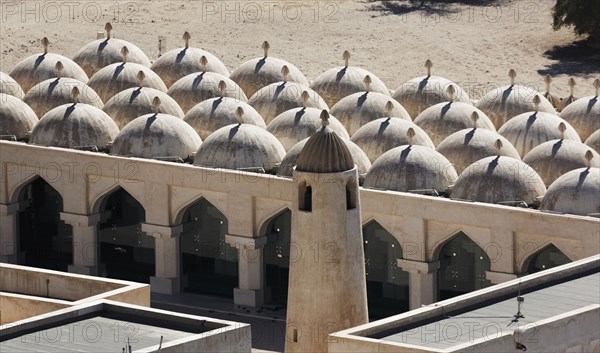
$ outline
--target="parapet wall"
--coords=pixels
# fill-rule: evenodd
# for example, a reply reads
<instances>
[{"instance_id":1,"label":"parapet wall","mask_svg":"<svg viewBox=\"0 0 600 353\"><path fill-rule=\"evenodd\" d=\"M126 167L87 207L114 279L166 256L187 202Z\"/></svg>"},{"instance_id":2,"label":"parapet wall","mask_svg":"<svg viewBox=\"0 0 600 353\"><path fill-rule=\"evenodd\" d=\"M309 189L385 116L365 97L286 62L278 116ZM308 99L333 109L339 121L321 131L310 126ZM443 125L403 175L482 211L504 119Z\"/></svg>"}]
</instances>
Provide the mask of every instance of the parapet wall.
<instances>
[{"instance_id":1,"label":"parapet wall","mask_svg":"<svg viewBox=\"0 0 600 353\"><path fill-rule=\"evenodd\" d=\"M0 324L5 324L76 305L100 299L106 299L148 307L150 306L150 286L145 284L87 276L23 266L0 263Z\"/></svg>"}]
</instances>

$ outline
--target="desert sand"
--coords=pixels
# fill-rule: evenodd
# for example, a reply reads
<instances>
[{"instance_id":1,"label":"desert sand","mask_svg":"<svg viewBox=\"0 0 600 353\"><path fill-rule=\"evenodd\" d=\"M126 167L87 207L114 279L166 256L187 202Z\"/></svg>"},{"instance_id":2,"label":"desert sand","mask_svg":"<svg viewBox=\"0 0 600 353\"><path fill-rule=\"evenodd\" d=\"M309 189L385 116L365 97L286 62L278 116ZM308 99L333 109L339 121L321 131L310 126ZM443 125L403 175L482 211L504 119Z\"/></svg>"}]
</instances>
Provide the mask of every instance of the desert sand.
<instances>
[{"instance_id":1,"label":"desert sand","mask_svg":"<svg viewBox=\"0 0 600 353\"><path fill-rule=\"evenodd\" d=\"M365 67L382 79L391 91L396 89L403 81L425 74L423 64L428 57L434 62L433 74L449 78L463 87L473 99L478 99L488 90L508 83L507 72L511 67L518 71L517 82L544 91L543 76L549 74L554 77L554 94L563 97L568 96L567 79L574 76L577 80L576 97L593 94L592 80L600 75L600 56L585 47L572 44L580 39L569 29L553 30L551 24L552 0L525 0L503 1L479 0L488 6L472 6L459 1L445 7L406 9L400 6L409 2L335 1L280 2L276 1L169 1L165 0L135 1L36 1L14 2L2 0L1 5L0 70L9 73L20 60L41 51L40 39L46 35L50 40L50 51L72 57L85 43L96 39L97 31L102 31L106 22L113 23L113 36L135 43L153 60L158 56L158 36L166 37L166 50L182 47L181 34L187 30L192 34L191 45L203 48L217 55L231 71L248 59L262 55L261 42L267 39L271 45L270 55L285 59L299 67L310 81L331 67L342 65L342 51L351 51L350 65Z\"/></svg>"}]
</instances>

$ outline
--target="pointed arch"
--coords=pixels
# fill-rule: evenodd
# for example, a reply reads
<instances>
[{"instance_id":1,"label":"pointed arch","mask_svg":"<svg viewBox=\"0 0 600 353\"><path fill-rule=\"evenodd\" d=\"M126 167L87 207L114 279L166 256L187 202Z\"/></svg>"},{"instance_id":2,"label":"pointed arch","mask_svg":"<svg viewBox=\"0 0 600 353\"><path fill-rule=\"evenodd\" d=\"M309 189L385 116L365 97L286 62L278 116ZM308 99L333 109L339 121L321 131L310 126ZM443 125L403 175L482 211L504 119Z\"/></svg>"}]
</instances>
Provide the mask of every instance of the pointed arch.
<instances>
[{"instance_id":1,"label":"pointed arch","mask_svg":"<svg viewBox=\"0 0 600 353\"><path fill-rule=\"evenodd\" d=\"M235 288L239 286L238 250L227 243L224 238L228 232L228 220L225 214L221 211L205 197L198 197L190 204L181 210L178 219L183 225L183 230L179 238L181 272L184 279L181 284L181 289L185 291L226 297L231 298Z\"/></svg>"},{"instance_id":2,"label":"pointed arch","mask_svg":"<svg viewBox=\"0 0 600 353\"><path fill-rule=\"evenodd\" d=\"M99 260L102 276L113 278L148 283L155 272L155 239L142 231L142 225L146 218L146 211L143 204L125 188L117 184L95 202L96 211L103 214L103 219L98 225Z\"/></svg>"},{"instance_id":3,"label":"pointed arch","mask_svg":"<svg viewBox=\"0 0 600 353\"><path fill-rule=\"evenodd\" d=\"M226 201L219 201L216 197L212 197L206 192L201 192L196 195L191 199L175 207L173 213L173 224L181 224L183 217L185 213L190 207L203 200L205 200L211 205L217 209L224 217L228 219L228 216L226 211L227 207Z\"/></svg>"},{"instance_id":4,"label":"pointed arch","mask_svg":"<svg viewBox=\"0 0 600 353\"><path fill-rule=\"evenodd\" d=\"M556 245L552 242L550 242L534 253L529 256L523 263L520 273L525 274L530 274L561 265L572 262L571 258Z\"/></svg>"},{"instance_id":5,"label":"pointed arch","mask_svg":"<svg viewBox=\"0 0 600 353\"><path fill-rule=\"evenodd\" d=\"M297 247L292 248L291 238L292 226L292 212L288 207L284 207L268 219L261 228L260 236L266 236L266 243L263 252L263 258L265 269L265 298L267 303L283 307L287 305L290 260L298 257L298 251Z\"/></svg>"},{"instance_id":6,"label":"pointed arch","mask_svg":"<svg viewBox=\"0 0 600 353\"><path fill-rule=\"evenodd\" d=\"M263 236L266 235L269 223L270 223L276 218L280 216L286 212L291 212L289 205L285 205L283 206L282 206L274 212L265 217L259 222L258 232L257 232L259 236Z\"/></svg>"},{"instance_id":7,"label":"pointed arch","mask_svg":"<svg viewBox=\"0 0 600 353\"><path fill-rule=\"evenodd\" d=\"M73 258L73 249L72 228L60 220L60 213L64 211L63 197L57 189L42 177L32 177L26 184L21 186L17 195L17 201L29 200L22 203L23 208L18 212L18 235L17 239L18 257L18 262L29 266L66 271Z\"/></svg>"},{"instance_id":8,"label":"pointed arch","mask_svg":"<svg viewBox=\"0 0 600 353\"><path fill-rule=\"evenodd\" d=\"M397 266L398 259L403 258L403 249L398 239L376 221L372 220L363 225L363 242L365 257L365 267L369 313L370 319L378 319L401 313L409 309L409 274Z\"/></svg>"},{"instance_id":9,"label":"pointed arch","mask_svg":"<svg viewBox=\"0 0 600 353\"><path fill-rule=\"evenodd\" d=\"M484 250L482 246L476 239L476 238L471 235L471 232L463 228L457 228L448 233L443 237L434 243L432 247L430 252L432 255L432 260L439 260L440 258L442 248L457 237L463 234L471 241L480 248Z\"/></svg>"},{"instance_id":10,"label":"pointed arch","mask_svg":"<svg viewBox=\"0 0 600 353\"><path fill-rule=\"evenodd\" d=\"M90 207L91 213L99 213L101 206L104 201L118 190L122 189L140 204L146 212L146 207L142 201L139 196L136 196L137 192L134 192L130 186L126 186L122 183L114 183L107 188L97 193L90 201Z\"/></svg>"},{"instance_id":11,"label":"pointed arch","mask_svg":"<svg viewBox=\"0 0 600 353\"><path fill-rule=\"evenodd\" d=\"M56 185L39 174L32 174L23 179L20 179L18 183L15 184L9 192L9 197L10 203L18 202L20 199L22 191L28 186L32 183L36 181L37 179L41 179L55 191L63 198L65 197L60 190L56 186Z\"/></svg>"},{"instance_id":12,"label":"pointed arch","mask_svg":"<svg viewBox=\"0 0 600 353\"><path fill-rule=\"evenodd\" d=\"M478 244L464 232L459 232L443 243L436 251L435 257L440 263L437 275L437 292L438 300L443 300L489 286L491 283L487 278L486 273L491 270L491 262L489 257L480 245Z\"/></svg>"},{"instance_id":13,"label":"pointed arch","mask_svg":"<svg viewBox=\"0 0 600 353\"><path fill-rule=\"evenodd\" d=\"M394 232L390 227L391 226L390 222L385 222L385 220L380 218L381 217L374 216L370 216L372 217L367 218L365 222L364 220L362 224L362 229L370 225L374 222L390 234L402 245L405 241L404 237L400 234L398 232Z\"/></svg>"}]
</instances>

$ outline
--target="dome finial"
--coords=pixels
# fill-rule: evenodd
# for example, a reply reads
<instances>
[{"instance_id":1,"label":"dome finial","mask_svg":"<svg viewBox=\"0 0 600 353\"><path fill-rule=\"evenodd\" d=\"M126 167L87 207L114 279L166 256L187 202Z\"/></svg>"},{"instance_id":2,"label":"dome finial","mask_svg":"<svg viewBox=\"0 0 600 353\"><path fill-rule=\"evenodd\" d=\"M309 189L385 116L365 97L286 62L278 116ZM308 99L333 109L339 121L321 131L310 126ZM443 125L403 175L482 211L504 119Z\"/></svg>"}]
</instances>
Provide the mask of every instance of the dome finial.
<instances>
[{"instance_id":1,"label":"dome finial","mask_svg":"<svg viewBox=\"0 0 600 353\"><path fill-rule=\"evenodd\" d=\"M281 73L283 76L283 82L286 83L287 83L288 79L289 69L287 65L284 65L282 68Z\"/></svg>"},{"instance_id":2,"label":"dome finial","mask_svg":"<svg viewBox=\"0 0 600 353\"><path fill-rule=\"evenodd\" d=\"M61 73L64 67L64 66L61 61L58 61L55 66L55 71L56 77L60 79L61 77Z\"/></svg>"},{"instance_id":3,"label":"dome finial","mask_svg":"<svg viewBox=\"0 0 600 353\"><path fill-rule=\"evenodd\" d=\"M329 113L325 110L324 109L321 113L320 117L322 126L325 127L329 125L329 117L330 119Z\"/></svg>"},{"instance_id":4,"label":"dome finial","mask_svg":"<svg viewBox=\"0 0 600 353\"><path fill-rule=\"evenodd\" d=\"M220 96L222 99L225 95L226 90L227 86L226 82L224 80L220 80L222 81L219 81L218 86Z\"/></svg>"},{"instance_id":5,"label":"dome finial","mask_svg":"<svg viewBox=\"0 0 600 353\"><path fill-rule=\"evenodd\" d=\"M427 59L424 65L426 67L427 71L427 77L431 77L431 73L433 65L432 61L429 59Z\"/></svg>"},{"instance_id":6,"label":"dome finial","mask_svg":"<svg viewBox=\"0 0 600 353\"><path fill-rule=\"evenodd\" d=\"M497 157L500 157L501 155L501 149L503 148L503 144L501 140L499 139L498 138L495 142L496 153Z\"/></svg>"},{"instance_id":7,"label":"dome finial","mask_svg":"<svg viewBox=\"0 0 600 353\"><path fill-rule=\"evenodd\" d=\"M449 85L446 92L449 98L449 102L454 102L454 96L456 92L454 85L450 84L452 85Z\"/></svg>"},{"instance_id":8,"label":"dome finial","mask_svg":"<svg viewBox=\"0 0 600 353\"><path fill-rule=\"evenodd\" d=\"M141 87L143 86L143 82L145 78L145 75L143 71L141 70L140 70L137 75L136 78L137 78L139 87Z\"/></svg>"},{"instance_id":9,"label":"dome finial","mask_svg":"<svg viewBox=\"0 0 600 353\"><path fill-rule=\"evenodd\" d=\"M264 41L262 44L261 48L263 49L264 53L264 58L267 58L268 56L268 52L270 48L270 45L268 41Z\"/></svg>"},{"instance_id":10,"label":"dome finial","mask_svg":"<svg viewBox=\"0 0 600 353\"><path fill-rule=\"evenodd\" d=\"M349 60L351 56L349 52L350 51L345 50L343 53L342 57L344 61L345 68L348 68L349 64Z\"/></svg>"},{"instance_id":11,"label":"dome finial","mask_svg":"<svg viewBox=\"0 0 600 353\"><path fill-rule=\"evenodd\" d=\"M370 76L368 75L366 75L363 81L365 85L365 91L368 93L370 90L370 86L372 82L372 80Z\"/></svg>"},{"instance_id":12,"label":"dome finial","mask_svg":"<svg viewBox=\"0 0 600 353\"><path fill-rule=\"evenodd\" d=\"M510 79L511 85L512 86L516 85L515 84L515 80L517 76L517 74L515 70L514 69L510 69L508 74Z\"/></svg>"},{"instance_id":13,"label":"dome finial","mask_svg":"<svg viewBox=\"0 0 600 353\"><path fill-rule=\"evenodd\" d=\"M393 102L391 101L387 101L386 104L385 108L387 113L387 119L391 119L392 115L392 110L394 109Z\"/></svg>"},{"instance_id":14,"label":"dome finial","mask_svg":"<svg viewBox=\"0 0 600 353\"><path fill-rule=\"evenodd\" d=\"M111 32L113 28L110 22L107 22L104 28L106 32L106 36L107 40L110 39L111 39Z\"/></svg>"},{"instance_id":15,"label":"dome finial","mask_svg":"<svg viewBox=\"0 0 600 353\"><path fill-rule=\"evenodd\" d=\"M77 104L79 102L78 97L80 94L79 88L77 87L73 87L73 89L71 91L71 97L74 104Z\"/></svg>"},{"instance_id":16,"label":"dome finial","mask_svg":"<svg viewBox=\"0 0 600 353\"><path fill-rule=\"evenodd\" d=\"M413 145L413 141L416 134L414 129L412 127L407 130L407 134L409 145L410 146L412 146Z\"/></svg>"},{"instance_id":17,"label":"dome finial","mask_svg":"<svg viewBox=\"0 0 600 353\"><path fill-rule=\"evenodd\" d=\"M203 73L205 73L207 69L208 60L207 60L206 56L203 55L200 59L201 71Z\"/></svg>"},{"instance_id":18,"label":"dome finial","mask_svg":"<svg viewBox=\"0 0 600 353\"><path fill-rule=\"evenodd\" d=\"M49 41L47 37L43 37L42 39L42 43L44 54L46 54L48 53Z\"/></svg>"},{"instance_id":19,"label":"dome finial","mask_svg":"<svg viewBox=\"0 0 600 353\"><path fill-rule=\"evenodd\" d=\"M558 126L558 128L561 134L561 138L559 139L564 140L565 138L565 132L567 128L564 122L560 122Z\"/></svg>"},{"instance_id":20,"label":"dome finial","mask_svg":"<svg viewBox=\"0 0 600 353\"><path fill-rule=\"evenodd\" d=\"M309 97L309 93L307 91L303 91L301 96L303 103L303 108L307 108Z\"/></svg>"},{"instance_id":21,"label":"dome finial","mask_svg":"<svg viewBox=\"0 0 600 353\"><path fill-rule=\"evenodd\" d=\"M473 113L471 115L471 119L473 122L473 129L477 129L477 123L480 118L480 117L477 111L473 111Z\"/></svg>"},{"instance_id":22,"label":"dome finial","mask_svg":"<svg viewBox=\"0 0 600 353\"><path fill-rule=\"evenodd\" d=\"M584 156L587 162L587 167L589 170L592 166L592 162L591 164L593 158L594 158L593 152L591 150L587 150Z\"/></svg>"},{"instance_id":23,"label":"dome finial","mask_svg":"<svg viewBox=\"0 0 600 353\"><path fill-rule=\"evenodd\" d=\"M236 110L236 114L238 122L238 125L242 125L244 112L243 108L240 105Z\"/></svg>"},{"instance_id":24,"label":"dome finial","mask_svg":"<svg viewBox=\"0 0 600 353\"><path fill-rule=\"evenodd\" d=\"M190 33L187 31L186 30L183 34L182 38L184 41L184 46L186 49L189 48L189 44L191 37Z\"/></svg>"},{"instance_id":25,"label":"dome finial","mask_svg":"<svg viewBox=\"0 0 600 353\"><path fill-rule=\"evenodd\" d=\"M549 94L550 92L551 85L552 81L552 79L550 75L546 75L544 79L546 86L546 94Z\"/></svg>"},{"instance_id":26,"label":"dome finial","mask_svg":"<svg viewBox=\"0 0 600 353\"><path fill-rule=\"evenodd\" d=\"M121 50L122 62L125 63L127 62L127 57L129 53L127 46L123 46Z\"/></svg>"},{"instance_id":27,"label":"dome finial","mask_svg":"<svg viewBox=\"0 0 600 353\"><path fill-rule=\"evenodd\" d=\"M152 103L152 107L155 114L158 114L160 109L161 101L159 97L157 96L153 99Z\"/></svg>"},{"instance_id":28,"label":"dome finial","mask_svg":"<svg viewBox=\"0 0 600 353\"><path fill-rule=\"evenodd\" d=\"M541 100L540 96L536 94L533 98L533 100L532 101L535 107L535 111L536 113L539 112L539 106L541 102Z\"/></svg>"},{"instance_id":29,"label":"dome finial","mask_svg":"<svg viewBox=\"0 0 600 353\"><path fill-rule=\"evenodd\" d=\"M576 82L574 78L569 78L568 83L570 95L570 97L574 97L574 89L576 85Z\"/></svg>"}]
</instances>

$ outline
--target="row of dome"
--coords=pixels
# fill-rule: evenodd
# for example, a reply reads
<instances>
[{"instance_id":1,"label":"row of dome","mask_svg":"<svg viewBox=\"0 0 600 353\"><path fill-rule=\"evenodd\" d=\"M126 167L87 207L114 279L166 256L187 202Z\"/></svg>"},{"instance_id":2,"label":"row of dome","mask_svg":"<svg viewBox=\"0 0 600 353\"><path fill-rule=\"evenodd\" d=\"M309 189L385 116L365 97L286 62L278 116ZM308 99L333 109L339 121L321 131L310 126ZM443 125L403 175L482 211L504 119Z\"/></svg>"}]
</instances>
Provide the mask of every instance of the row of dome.
<instances>
[{"instance_id":1,"label":"row of dome","mask_svg":"<svg viewBox=\"0 0 600 353\"><path fill-rule=\"evenodd\" d=\"M350 90L359 90L341 99L331 110L341 121L331 118L332 126L341 137L348 137L352 131L352 140L356 142L354 159L364 174L380 154L394 147L405 144L437 146L453 163L459 173L466 166L482 157L493 155L495 143L500 139L502 155L518 158L543 142L559 139L552 151L552 157L546 163L547 172L541 173L547 185L565 171L587 164L594 166L598 163L597 153L588 162L584 161L583 145L576 131L582 135L599 121L597 96L580 99L570 106L585 105L575 122L575 129L560 117L543 112L546 100L539 93L513 83L516 75L511 69L511 85L506 88L496 109L486 109L488 114L497 118L492 120L482 111L459 99L464 93L455 83L443 84L433 82L446 79L430 76L431 64L428 60L428 77L411 80L419 83L415 101L435 102L436 95L449 100L426 107L412 124L410 115L402 105L384 93L372 91L373 83L372 74L365 71L359 85ZM206 71L209 65L208 56L202 55L199 61L201 72L182 77L190 89L183 88L179 98L193 101L184 107L189 110L186 118L204 140L205 152L212 149L213 153L196 153L196 164L220 167L231 161L229 168L255 168L260 165L267 170L281 160L286 148L291 156L294 148L299 153L302 147L292 147L294 143L315 132L321 110L310 106L326 109L327 105L317 93L304 85L288 81L291 71L286 64L281 65L282 80L261 89L266 93L250 98L249 105L242 102L240 88L225 77ZM113 96L103 107L109 114L122 129L121 135L144 135L153 130L154 143L142 142L136 145L130 137L115 141L111 150L116 154L156 157L176 155L187 157L196 150L199 141L188 125L174 122L185 115L177 101L164 94L164 83L150 70L129 71L129 48L125 46L120 49L121 63L103 68L109 73L98 77L111 77L96 81L103 82ZM93 105L102 106L102 100L88 84L63 77L64 67L61 61L56 61L54 72L55 77L41 83L38 89L30 89L25 98L35 109L49 109L58 104L86 100ZM64 142L65 117L85 104L73 104L62 109L62 119L42 119L51 131L61 131L60 137L39 126L40 136L50 136L48 145ZM100 123L85 133L77 122L73 135L91 137L72 143L68 147L90 145L89 141L112 130L109 123ZM333 87L321 91L342 95L343 79L363 69L348 67L349 54L345 53L345 67L338 69ZM262 66L278 61L267 56L268 44L264 43L265 56L257 59L247 81L257 82L263 79ZM500 119L510 120L514 126L508 129L508 122L502 126L499 132L511 135L517 151L495 131L495 123ZM246 143L243 153L232 156L231 150L224 152L235 136ZM150 114L143 123L127 125L136 118L151 111L163 114L163 109L175 117L159 119L162 114ZM247 127L246 123L263 127L269 122L268 130L278 137L284 147L283 154L272 136L260 129ZM286 157L281 164L280 174L291 174L292 160ZM211 143L208 134L231 123L235 124L215 136ZM155 88L144 87L146 76L154 74ZM249 151L258 150L270 155L257 161ZM121 87L117 84L122 77L128 85L136 86L115 94ZM600 133L596 133L586 141L597 148ZM2 77L2 87L16 87L6 75ZM93 45L106 48L111 39L109 30L107 39ZM71 95L72 87L80 87L84 94ZM456 142L443 144L442 138L452 136ZM513 118L508 111L527 111ZM233 97L227 97L230 86L236 87ZM421 170L428 170L427 159L422 160ZM34 137L31 142L43 144L43 138ZM47 41L43 41L46 49L41 62L47 59ZM162 97L162 104L152 104L156 97ZM388 188L406 191L416 188L392 187ZM271 147L258 147L260 139ZM185 49L180 51L185 53L189 47L189 34ZM27 109L15 106L15 111L22 112ZM177 97L177 91L169 89L171 95ZM573 144L564 139L572 139L580 142ZM102 142L97 139L95 144L102 147ZM596 91L600 86L600 82L595 81ZM184 140L187 148L180 149ZM210 83L203 80L212 76ZM37 57L37 69L41 66ZM360 147L367 152L366 158ZM209 149L211 145L221 147ZM0 134L6 134L3 128Z\"/></svg>"},{"instance_id":2,"label":"row of dome","mask_svg":"<svg viewBox=\"0 0 600 353\"><path fill-rule=\"evenodd\" d=\"M298 96L310 83L298 68L286 61L269 56L269 43L263 43L264 56L244 62L231 74L219 59L212 54L199 48L190 47L191 38L188 32L184 33L184 46L170 51L158 58L154 63L134 44L111 36L112 27L109 22L106 26L106 38L96 40L81 48L72 60L57 54L48 53L48 39L43 39L44 52L39 55L33 55L19 62L10 74L25 92L43 80L56 77L55 66L59 60L63 64L62 75L89 84L104 102L118 92L138 85L137 73L142 70L146 76L142 86L170 92L185 112L198 103L199 99L217 96L219 92L216 84L223 79L228 85L227 95L243 100L250 99L263 88L272 84L288 81L295 91L296 105L300 102ZM349 65L350 53L344 52L344 66L331 69L318 76L310 87L316 94L309 104L319 108L333 107L339 100L353 93L365 91L365 76L370 76L367 91L390 96L390 92L383 82L367 70ZM453 85L455 89L454 98L457 102L471 103L467 93L448 79L432 75L432 62L427 60L427 75L410 80L402 84L391 96L403 105L408 116L415 118L424 110L432 105L450 100L447 93L448 86ZM487 113L497 129L512 117L533 110L532 98L538 93L533 89L515 84L516 71L510 70L511 84L489 92L477 103L477 107ZM547 76L544 97L540 103L540 111L554 113L556 109L561 110L576 100L573 90L575 83L574 79L569 80L571 95L562 101L550 93L551 78ZM597 128L585 118L585 106L575 108L568 109L562 116L578 129L587 130L580 136L584 139ZM264 110L258 109L267 122L284 110L274 111L266 106ZM268 95L269 90L261 92Z\"/></svg>"},{"instance_id":3,"label":"row of dome","mask_svg":"<svg viewBox=\"0 0 600 353\"><path fill-rule=\"evenodd\" d=\"M304 127L313 131L306 134L312 136L320 131L314 124L316 119L326 120L332 134L341 136L360 172L365 175L364 187L408 192L431 191L438 194L447 193L454 198L493 203L520 201L531 204L544 195L548 184L551 189L565 190L563 181L556 185L563 176L584 167L591 176L585 183L586 188L576 187L577 194L600 196L599 191L590 190L589 183L600 188L600 181L594 178L600 165L600 156L578 141L565 139L550 140L535 147L526 155L523 163L515 148L504 138L494 131L477 127L461 130L449 136L434 150L428 136L414 124L398 118L380 118L357 130L373 131L374 125L392 126L400 132L392 135L404 139L409 143L385 151L371 163L368 156L358 145L347 139L348 134L342 125L325 111L309 108L298 108L282 113L282 122L287 117L306 116L314 125ZM294 144L290 138L281 140L293 146L287 151L274 135L263 128L252 124L232 124L219 128L202 142L195 130L186 122L175 116L159 113L160 99L155 97L152 102L156 112L136 118L119 132L117 124L100 109L87 104L69 103L55 108L45 115L35 127L31 142L49 146L74 147L92 144L102 147L110 147L112 154L145 157L189 156L195 154L194 164L201 166L273 171L280 163L278 175L290 176L309 138L305 138ZM598 198L585 202L564 197L552 210L587 215L599 211ZM15 111L26 112L28 107L16 98L4 95L5 102L21 102ZM208 101L206 105L235 103L234 99L219 98ZM234 104L239 121L243 121L245 113L239 105ZM419 138L427 142L425 146L412 144ZM564 133L567 127L561 122L558 130ZM73 88L73 94L77 95L79 89ZM582 184L580 179L568 179ZM564 206L568 199L572 207Z\"/></svg>"}]
</instances>

